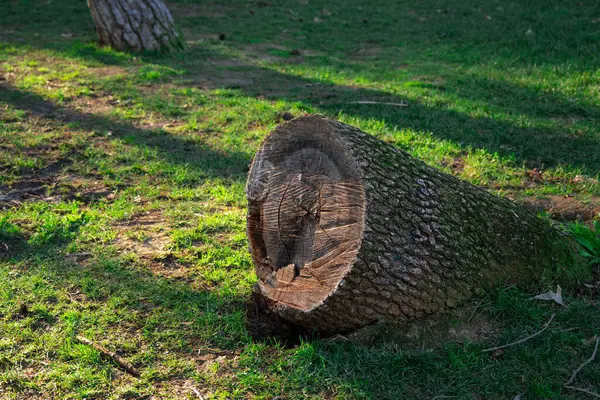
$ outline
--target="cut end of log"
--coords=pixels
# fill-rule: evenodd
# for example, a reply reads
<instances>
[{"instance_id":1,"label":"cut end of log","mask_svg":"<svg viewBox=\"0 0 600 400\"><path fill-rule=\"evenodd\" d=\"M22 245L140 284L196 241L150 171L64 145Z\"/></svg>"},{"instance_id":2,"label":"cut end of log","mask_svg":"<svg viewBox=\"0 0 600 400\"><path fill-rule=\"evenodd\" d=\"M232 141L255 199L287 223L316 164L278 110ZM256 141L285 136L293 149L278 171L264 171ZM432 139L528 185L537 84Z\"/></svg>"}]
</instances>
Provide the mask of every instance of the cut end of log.
<instances>
[{"instance_id":1,"label":"cut end of log","mask_svg":"<svg viewBox=\"0 0 600 400\"><path fill-rule=\"evenodd\" d=\"M400 322L420 318L457 307L498 280L526 283L562 266L576 266L569 243L543 221L509 201L438 171L393 146L350 126L320 117L311 116L296 119L281 125L267 138L254 158L247 182L248 213L247 224L250 249L259 279L258 286L267 306L278 315L303 327L330 333L343 333L384 320Z\"/></svg>"},{"instance_id":2,"label":"cut end of log","mask_svg":"<svg viewBox=\"0 0 600 400\"><path fill-rule=\"evenodd\" d=\"M338 286L353 264L361 244L364 226L365 206L365 195L359 167L342 139L326 120L319 117L304 117L279 126L262 145L253 162L247 183L246 192L249 203L248 220L248 235L262 295L277 303L276 307L290 308L308 312L321 304Z\"/></svg>"}]
</instances>

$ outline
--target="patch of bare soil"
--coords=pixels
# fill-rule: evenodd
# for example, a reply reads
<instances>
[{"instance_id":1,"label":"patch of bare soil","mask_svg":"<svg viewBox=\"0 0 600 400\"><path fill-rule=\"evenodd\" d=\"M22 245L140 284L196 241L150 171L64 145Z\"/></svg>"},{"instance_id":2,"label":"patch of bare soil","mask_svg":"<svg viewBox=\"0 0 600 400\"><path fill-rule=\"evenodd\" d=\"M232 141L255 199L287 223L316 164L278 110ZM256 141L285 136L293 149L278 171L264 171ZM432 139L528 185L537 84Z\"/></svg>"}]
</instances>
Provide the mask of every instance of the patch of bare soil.
<instances>
[{"instance_id":1,"label":"patch of bare soil","mask_svg":"<svg viewBox=\"0 0 600 400\"><path fill-rule=\"evenodd\" d=\"M177 3L169 2L168 7L171 13L176 20L199 17L219 18L225 16L225 12L229 9L225 6L220 4L210 3L195 4L189 3Z\"/></svg>"},{"instance_id":2,"label":"patch of bare soil","mask_svg":"<svg viewBox=\"0 0 600 400\"><path fill-rule=\"evenodd\" d=\"M38 199L43 198L46 191L46 183L41 180L33 178L34 179L26 179L18 181L16 184L9 187L0 188L0 209L4 209L17 206L23 202L30 199Z\"/></svg>"},{"instance_id":3,"label":"patch of bare soil","mask_svg":"<svg viewBox=\"0 0 600 400\"><path fill-rule=\"evenodd\" d=\"M219 39L220 34L219 32L209 33L204 33L198 32L196 29L184 28L182 30L183 37L185 41L188 45L193 46L205 41L211 41Z\"/></svg>"},{"instance_id":4,"label":"patch of bare soil","mask_svg":"<svg viewBox=\"0 0 600 400\"><path fill-rule=\"evenodd\" d=\"M254 87L257 81L261 79L260 74L252 73L245 71L228 70L226 69L213 74L202 74L192 75L187 79L185 84L188 86L194 86L206 90L211 90L219 88L230 88L246 90ZM226 62L222 60L218 62ZM239 64L242 65L249 65L247 64Z\"/></svg>"},{"instance_id":5,"label":"patch of bare soil","mask_svg":"<svg viewBox=\"0 0 600 400\"><path fill-rule=\"evenodd\" d=\"M204 396L210 396L211 393L207 391L207 388L190 379L175 378L166 380L158 381L154 386L156 393L146 399L151 400L158 400L166 398L185 399L204 399Z\"/></svg>"},{"instance_id":6,"label":"patch of bare soil","mask_svg":"<svg viewBox=\"0 0 600 400\"><path fill-rule=\"evenodd\" d=\"M229 68L227 67L242 67L247 66L249 65L245 62L239 59L233 58L228 58L226 59L221 58L217 59L208 59L207 62L216 66Z\"/></svg>"},{"instance_id":7,"label":"patch of bare soil","mask_svg":"<svg viewBox=\"0 0 600 400\"><path fill-rule=\"evenodd\" d=\"M57 184L53 189L50 196L44 200L57 199L55 200L72 199L76 199L81 201L87 203L101 199L106 198L110 200L114 197L113 190L106 186L102 181L100 177L94 176L88 176L84 177L79 175L69 174L58 177Z\"/></svg>"},{"instance_id":8,"label":"patch of bare soil","mask_svg":"<svg viewBox=\"0 0 600 400\"><path fill-rule=\"evenodd\" d=\"M161 214L158 210L153 210L137 216L131 220L116 225L119 231L119 236L117 239L117 245L125 250L132 251L141 256L156 256L164 253L170 241L168 236L164 229L164 221Z\"/></svg>"},{"instance_id":9,"label":"patch of bare soil","mask_svg":"<svg viewBox=\"0 0 600 400\"><path fill-rule=\"evenodd\" d=\"M59 160L38 171L34 171L28 174L24 174L15 182L10 185L0 185L0 209L18 205L24 201L31 199L40 199L44 198L46 193L55 183L57 175L67 162L64 160Z\"/></svg>"},{"instance_id":10,"label":"patch of bare soil","mask_svg":"<svg viewBox=\"0 0 600 400\"><path fill-rule=\"evenodd\" d=\"M114 108L114 106L119 104L117 99L113 96L109 94L98 95L97 93L91 96L80 97L73 100L70 104L71 109L75 110L76 112L65 115L63 119L67 122L71 122L84 121L94 116L101 118L108 115Z\"/></svg>"},{"instance_id":11,"label":"patch of bare soil","mask_svg":"<svg viewBox=\"0 0 600 400\"><path fill-rule=\"evenodd\" d=\"M168 250L171 240L162 215L159 210L152 210L137 216L128 221L115 225L119 232L115 242L116 245L124 251L134 253L144 265L150 269L150 271L156 275L166 276L172 278L186 278L187 270Z\"/></svg>"},{"instance_id":12,"label":"patch of bare soil","mask_svg":"<svg viewBox=\"0 0 600 400\"><path fill-rule=\"evenodd\" d=\"M75 159L85 151L86 145L80 145L72 147L67 155L60 149L76 132L68 130L61 132L60 137L50 138L39 145L19 150L10 144L0 146L0 151L7 151L22 152L30 158L34 158L46 165L42 168L20 169L18 178L9 184L0 185L0 209L14 207L26 201L55 201L77 199L87 202L102 197L110 195L110 190L102 183L102 179L95 176L82 176L65 172ZM41 132L46 132L62 130L62 122L54 121L63 111L51 103L31 97L25 97L19 107L28 111L27 125L36 129ZM64 122L70 122L78 118L66 113ZM88 146L92 139L88 136ZM9 86L5 86L7 90L11 90Z\"/></svg>"},{"instance_id":13,"label":"patch of bare soil","mask_svg":"<svg viewBox=\"0 0 600 400\"><path fill-rule=\"evenodd\" d=\"M268 43L258 43L244 46L244 52L249 56L263 61L284 63L289 64L298 64L304 61L304 55L302 50L289 48L281 45ZM275 52L280 52L282 55L273 54ZM286 52L288 56L283 56Z\"/></svg>"},{"instance_id":14,"label":"patch of bare soil","mask_svg":"<svg viewBox=\"0 0 600 400\"><path fill-rule=\"evenodd\" d=\"M114 66L106 66L89 68L89 72L92 72L96 76L108 77L120 75L124 75L128 73L128 70L122 67L112 65Z\"/></svg>"},{"instance_id":15,"label":"patch of bare soil","mask_svg":"<svg viewBox=\"0 0 600 400\"><path fill-rule=\"evenodd\" d=\"M376 46L366 48L362 48L356 52L348 54L351 59L362 60L368 59L369 60L378 58L383 52L383 48Z\"/></svg>"},{"instance_id":16,"label":"patch of bare soil","mask_svg":"<svg viewBox=\"0 0 600 400\"><path fill-rule=\"evenodd\" d=\"M464 170L465 166L465 162L462 156L459 156L449 160L447 159L442 160L441 163L443 166L451 168L453 174L458 175Z\"/></svg>"},{"instance_id":17,"label":"patch of bare soil","mask_svg":"<svg viewBox=\"0 0 600 400\"><path fill-rule=\"evenodd\" d=\"M549 195L544 198L527 197L519 201L526 207L535 212L545 211L554 219L561 222L572 221L590 221L600 214L600 197L595 196L584 202L573 197L558 195Z\"/></svg>"},{"instance_id":18,"label":"patch of bare soil","mask_svg":"<svg viewBox=\"0 0 600 400\"><path fill-rule=\"evenodd\" d=\"M110 199L114 192L95 176L83 176L72 174L61 174L60 172L67 162L58 161L35 173L22 176L20 179L10 185L0 185L0 209L4 209L17 206L26 201L35 201L58 202L66 200L78 200L87 203L104 198Z\"/></svg>"}]
</instances>

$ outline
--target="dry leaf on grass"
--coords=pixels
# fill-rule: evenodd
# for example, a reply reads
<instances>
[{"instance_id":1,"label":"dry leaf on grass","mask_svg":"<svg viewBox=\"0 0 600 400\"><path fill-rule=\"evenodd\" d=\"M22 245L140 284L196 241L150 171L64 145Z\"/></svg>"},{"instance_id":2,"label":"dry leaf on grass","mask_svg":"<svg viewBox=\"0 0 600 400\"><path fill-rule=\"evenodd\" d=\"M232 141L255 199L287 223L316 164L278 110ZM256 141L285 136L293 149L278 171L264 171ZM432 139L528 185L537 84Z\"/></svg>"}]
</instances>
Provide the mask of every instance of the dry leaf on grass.
<instances>
[{"instance_id":1,"label":"dry leaf on grass","mask_svg":"<svg viewBox=\"0 0 600 400\"><path fill-rule=\"evenodd\" d=\"M532 299L542 300L547 301L553 301L563 306L565 306L564 302L563 301L561 293L562 291L561 287L558 284L556 292L550 291L547 292L542 294L537 295L531 298Z\"/></svg>"}]
</instances>

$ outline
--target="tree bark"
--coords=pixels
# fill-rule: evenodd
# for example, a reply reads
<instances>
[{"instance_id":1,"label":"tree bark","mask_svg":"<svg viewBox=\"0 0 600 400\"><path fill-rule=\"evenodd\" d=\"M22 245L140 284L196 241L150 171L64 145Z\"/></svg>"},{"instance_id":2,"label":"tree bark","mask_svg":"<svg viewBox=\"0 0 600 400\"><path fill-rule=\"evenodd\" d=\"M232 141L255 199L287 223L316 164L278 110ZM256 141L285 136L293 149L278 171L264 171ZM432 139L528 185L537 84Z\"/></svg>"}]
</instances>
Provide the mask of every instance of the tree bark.
<instances>
[{"instance_id":1,"label":"tree bark","mask_svg":"<svg viewBox=\"0 0 600 400\"><path fill-rule=\"evenodd\" d=\"M118 50L130 50L135 52L150 51L148 52L165 51L175 48L183 48L183 43L179 34L175 29L173 19L168 9L161 0L87 0L94 21L99 39L102 44L108 45Z\"/></svg>"},{"instance_id":2,"label":"tree bark","mask_svg":"<svg viewBox=\"0 0 600 400\"><path fill-rule=\"evenodd\" d=\"M253 160L246 187L248 203L247 231L252 255L258 277L258 288L273 311L285 318L303 326L331 333L343 333L383 320L402 321L416 319L457 306L499 280L529 283L556 274L578 262L569 242L546 222L511 202L430 167L406 153L355 128L316 116L298 118L279 126L264 142Z\"/></svg>"}]
</instances>

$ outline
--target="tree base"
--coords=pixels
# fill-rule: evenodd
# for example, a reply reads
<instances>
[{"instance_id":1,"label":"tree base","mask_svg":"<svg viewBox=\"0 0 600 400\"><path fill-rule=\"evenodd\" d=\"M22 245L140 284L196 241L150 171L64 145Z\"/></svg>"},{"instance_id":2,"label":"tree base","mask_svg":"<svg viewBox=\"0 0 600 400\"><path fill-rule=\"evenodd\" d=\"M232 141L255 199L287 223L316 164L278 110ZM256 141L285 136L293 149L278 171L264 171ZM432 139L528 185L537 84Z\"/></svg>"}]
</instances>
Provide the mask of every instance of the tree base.
<instances>
[{"instance_id":1,"label":"tree base","mask_svg":"<svg viewBox=\"0 0 600 400\"><path fill-rule=\"evenodd\" d=\"M136 52L150 52L167 51L171 49L183 47L183 43L174 26L174 22L168 8L159 0L87 0L95 25L101 43L122 51L129 50Z\"/></svg>"}]
</instances>

